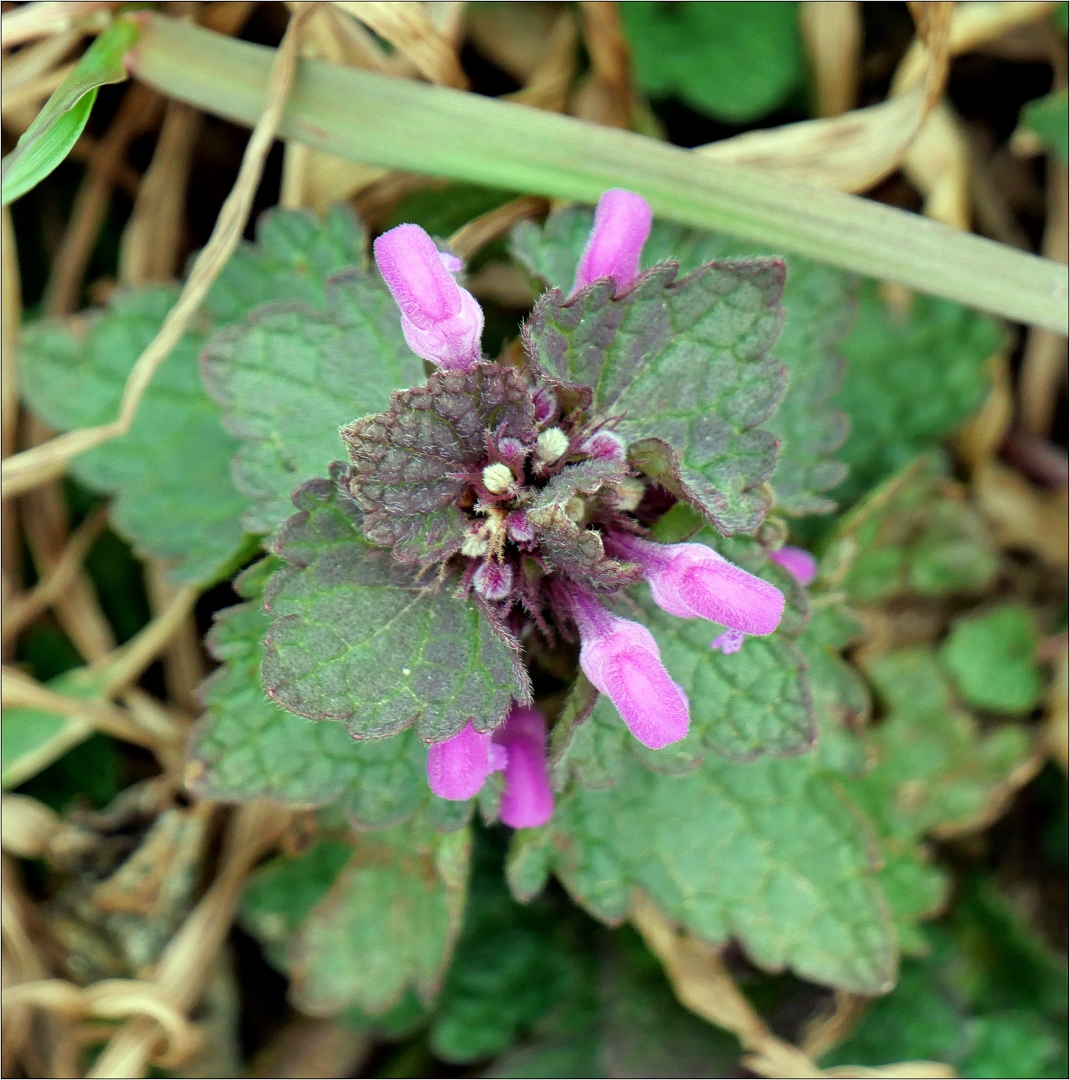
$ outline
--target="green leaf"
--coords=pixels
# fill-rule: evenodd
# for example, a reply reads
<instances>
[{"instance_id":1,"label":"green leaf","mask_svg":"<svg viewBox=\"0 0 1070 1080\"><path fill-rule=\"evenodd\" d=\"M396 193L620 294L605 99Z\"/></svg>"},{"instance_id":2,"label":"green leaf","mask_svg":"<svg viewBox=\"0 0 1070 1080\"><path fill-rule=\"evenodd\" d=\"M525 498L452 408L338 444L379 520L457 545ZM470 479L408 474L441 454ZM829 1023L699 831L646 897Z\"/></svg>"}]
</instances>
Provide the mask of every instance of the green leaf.
<instances>
[{"instance_id":1,"label":"green leaf","mask_svg":"<svg viewBox=\"0 0 1070 1080\"><path fill-rule=\"evenodd\" d=\"M1052 93L1028 103L1023 107L1020 121L1021 125L1037 134L1062 162L1068 162L1068 128L1070 124L1068 117L1068 91L1064 89Z\"/></svg>"},{"instance_id":2,"label":"green leaf","mask_svg":"<svg viewBox=\"0 0 1070 1080\"><path fill-rule=\"evenodd\" d=\"M832 588L842 588L851 602L861 604L885 603L906 596L934 597L981 591L990 583L998 570L998 561L988 526L968 501L964 488L946 476L944 467L935 459L923 456L872 492L863 502L839 520L822 559L820 579Z\"/></svg>"},{"instance_id":3,"label":"green leaf","mask_svg":"<svg viewBox=\"0 0 1070 1080\"><path fill-rule=\"evenodd\" d=\"M375 1016L385 1013L401 1001L410 987L428 1004L437 994L459 930L464 904L471 839L467 829L441 835L417 822L368 834L350 834L323 841L302 857L277 856L252 875L241 907L241 923L264 944L270 958L291 975L290 997L296 1007L312 1015L333 1015L353 1006Z\"/></svg>"},{"instance_id":4,"label":"green leaf","mask_svg":"<svg viewBox=\"0 0 1070 1080\"><path fill-rule=\"evenodd\" d=\"M545 860L580 905L611 925L626 917L631 888L642 888L672 917L712 944L737 938L757 965L775 971L788 966L805 978L862 993L885 993L894 979L896 948L894 935L872 863L869 838L856 810L829 782L812 755L777 760L767 758L743 765L710 755L698 768L682 776L658 775L626 757L620 781L606 792L575 788L559 799L553 820L522 843L526 861ZM510 881L525 879L525 868L513 862Z\"/></svg>"},{"instance_id":5,"label":"green leaf","mask_svg":"<svg viewBox=\"0 0 1070 1080\"><path fill-rule=\"evenodd\" d=\"M426 749L412 730L387 739L356 741L340 725L308 721L278 707L265 695L259 675L264 654L263 637L270 621L258 600L219 612L208 641L211 653L223 663L202 687L206 711L196 728L190 748L185 783L203 797L226 801L265 797L290 803L316 806L338 801L356 827L375 828L397 823L423 803L440 802L428 790L425 774Z\"/></svg>"},{"instance_id":6,"label":"green leaf","mask_svg":"<svg viewBox=\"0 0 1070 1080\"><path fill-rule=\"evenodd\" d=\"M957 1075L967 1077L1061 1077L1067 1072L1065 1041L1066 969L1054 959L988 881L968 880L962 900L945 924L924 929L925 958L904 962L900 983L890 995L873 1003L852 1035L821 1060L824 1067L848 1063L877 1066L905 1058L938 1060L951 1064Z\"/></svg>"},{"instance_id":7,"label":"green leaf","mask_svg":"<svg viewBox=\"0 0 1070 1080\"><path fill-rule=\"evenodd\" d=\"M625 187L647 198L658 217L697 227L719 229L779 251L795 253L1065 333L1067 325L1067 268L969 233L952 231L923 217L869 200L789 180L772 172L706 161L698 165L690 151L657 140L512 103L314 60L303 60L280 126L280 135L348 159L549 197L594 203L608 187ZM264 109L274 51L152 14L136 54L136 76L165 94L251 127Z\"/></svg>"},{"instance_id":8,"label":"green leaf","mask_svg":"<svg viewBox=\"0 0 1070 1080\"><path fill-rule=\"evenodd\" d=\"M914 952L921 944L915 925L919 918L930 917L946 901L946 873L931 866L919 843L928 833L955 833L985 819L1003 797L1004 785L1015 771L1026 766L1032 753L1029 737L1023 728L1009 725L982 735L972 717L957 705L933 652L920 648L881 655L866 669L889 713L866 739L873 768L864 776L845 780L846 787L876 828L886 861L880 877L899 923L904 948Z\"/></svg>"},{"instance_id":9,"label":"green leaf","mask_svg":"<svg viewBox=\"0 0 1070 1080\"><path fill-rule=\"evenodd\" d=\"M2 164L2 204L6 206L34 187L65 159L84 129L100 86L124 81L128 76L123 60L125 53L138 39L141 27L132 20L120 17L104 30L89 47L64 81L58 86Z\"/></svg>"},{"instance_id":10,"label":"green leaf","mask_svg":"<svg viewBox=\"0 0 1070 1080\"><path fill-rule=\"evenodd\" d=\"M1027 712L1037 704L1043 691L1043 675L1034 658L1038 643L1037 631L1028 610L1017 604L1005 604L981 614L958 620L944 644L942 656L966 702L979 708L1006 713Z\"/></svg>"},{"instance_id":11,"label":"green leaf","mask_svg":"<svg viewBox=\"0 0 1070 1080\"><path fill-rule=\"evenodd\" d=\"M223 409L225 426L242 443L234 462L234 483L255 502L244 518L247 529L271 533L291 514L290 493L303 482L326 472L327 466L345 454L338 428L356 417L388 407L392 391L420 381L424 366L404 343L397 306L381 281L364 267L355 267L333 277L327 285L327 310L319 313L304 305L280 305L263 309L212 338L203 355L204 376L210 393Z\"/></svg>"},{"instance_id":12,"label":"green leaf","mask_svg":"<svg viewBox=\"0 0 1070 1080\"><path fill-rule=\"evenodd\" d=\"M629 929L597 935L583 967L583 975L563 997L557 1008L542 1018L528 1039L495 1061L485 1075L497 1077L706 1077L738 1075L738 1047L735 1037L703 1021L678 1003L659 963Z\"/></svg>"},{"instance_id":13,"label":"green leaf","mask_svg":"<svg viewBox=\"0 0 1070 1080\"><path fill-rule=\"evenodd\" d=\"M767 355L782 323L777 302L783 287L783 267L771 259L706 266L677 281L677 267L666 263L645 273L628 292L614 299L612 283L598 282L568 301L555 289L538 301L523 334L534 364L549 381L593 387L593 412L604 417L621 417L614 430L629 444L632 463L700 510L725 534L756 529L769 506L769 495L760 488L776 466L776 438L758 426L776 410L785 385L784 367Z\"/></svg>"},{"instance_id":14,"label":"green leaf","mask_svg":"<svg viewBox=\"0 0 1070 1080\"><path fill-rule=\"evenodd\" d=\"M787 272L783 294L784 326L771 352L788 368L788 388L778 410L763 425L781 440L776 467L769 481L777 510L790 514L825 513L836 505L823 494L841 482L847 470L832 457L847 435L845 415L827 403L843 379L843 361L836 353L853 317L852 291L844 274L794 255L784 257ZM573 207L551 213L542 229L530 222L521 222L513 232L513 253L543 284L569 291L594 218L590 209ZM679 262L682 275L718 259L776 255L773 251L717 234L657 221L643 250L642 265L647 269L668 260Z\"/></svg>"},{"instance_id":15,"label":"green leaf","mask_svg":"<svg viewBox=\"0 0 1070 1080\"><path fill-rule=\"evenodd\" d=\"M739 125L758 119L785 102L802 81L803 67L795 3L677 3L633 2L622 6L621 13L634 58L637 78L642 89L654 98L674 97L719 120Z\"/></svg>"},{"instance_id":16,"label":"green leaf","mask_svg":"<svg viewBox=\"0 0 1070 1080\"><path fill-rule=\"evenodd\" d=\"M117 530L132 541L139 554L173 561L172 576L179 581L206 582L224 572L243 543L242 517L250 501L234 490L230 461L240 445L222 429L219 409L205 393L196 364L208 332L271 300L293 296L324 306L324 278L361 255L363 237L352 213L337 210L321 223L307 212L271 211L259 221L258 244L240 247L207 297L208 325L185 335L161 366L145 394L130 433L73 459L70 472L89 488L115 496L112 513ZM116 416L124 384L136 360L155 335L177 294L173 287L154 286L116 291L106 311L91 314L83 333L76 334L59 322L35 323L23 330L20 349L20 386L31 409L52 427L63 430L109 422Z\"/></svg>"},{"instance_id":17,"label":"green leaf","mask_svg":"<svg viewBox=\"0 0 1070 1080\"><path fill-rule=\"evenodd\" d=\"M491 849L491 837L481 829L476 836L474 867L461 937L437 1006L429 1041L437 1057L460 1064L500 1053L549 1013L562 998L574 998L589 974L590 923L558 898L543 897L522 906L510 897L502 877L500 856Z\"/></svg>"},{"instance_id":18,"label":"green leaf","mask_svg":"<svg viewBox=\"0 0 1070 1080\"><path fill-rule=\"evenodd\" d=\"M263 672L267 690L281 706L309 718L342 720L354 738L380 738L416 725L417 734L427 741L448 739L471 721L480 730L491 730L503 720L512 700L528 700L530 694L515 641L472 600L457 597L451 580L427 583L385 551L368 546L362 535L363 516L354 502L339 493L334 479L311 481L297 490L293 500L299 511L281 531L275 549L290 565L274 575L266 592L266 605L275 620L268 632Z\"/></svg>"},{"instance_id":19,"label":"green leaf","mask_svg":"<svg viewBox=\"0 0 1070 1080\"><path fill-rule=\"evenodd\" d=\"M849 479L836 492L838 499L853 500L905 465L917 455L930 450L953 433L981 405L990 386L984 362L1001 348L1005 335L995 321L952 303L915 295L907 311L895 310L882 298L875 283L864 283L859 293L857 319L841 347L848 364L844 385L832 401L850 416L850 434L839 455L850 468Z\"/></svg>"}]
</instances>

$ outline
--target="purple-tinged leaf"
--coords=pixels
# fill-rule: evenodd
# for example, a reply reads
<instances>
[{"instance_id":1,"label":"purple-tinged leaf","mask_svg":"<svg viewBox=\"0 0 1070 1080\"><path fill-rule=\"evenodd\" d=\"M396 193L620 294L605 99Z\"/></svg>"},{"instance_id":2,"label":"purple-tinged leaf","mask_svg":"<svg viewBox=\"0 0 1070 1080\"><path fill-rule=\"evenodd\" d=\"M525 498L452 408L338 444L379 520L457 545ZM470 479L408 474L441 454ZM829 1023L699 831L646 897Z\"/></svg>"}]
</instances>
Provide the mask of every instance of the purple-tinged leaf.
<instances>
[{"instance_id":1,"label":"purple-tinged leaf","mask_svg":"<svg viewBox=\"0 0 1070 1080\"><path fill-rule=\"evenodd\" d=\"M466 532L466 519L456 503L469 484L460 474L479 470L486 456L486 432L495 432L529 445L535 440L534 408L524 379L516 370L482 363L468 372L435 372L425 386L394 393L389 411L353 421L341 431L354 467L350 490L365 513L364 532L368 540L381 547L392 547L398 560L424 564L440 561L459 550Z\"/></svg>"},{"instance_id":2,"label":"purple-tinged leaf","mask_svg":"<svg viewBox=\"0 0 1070 1080\"><path fill-rule=\"evenodd\" d=\"M786 369L767 354L781 327L782 312L778 305L784 282L784 264L771 258L707 264L678 281L676 264L660 264L640 276L628 292L614 299L611 283L598 282L569 300L553 289L539 301L525 330L525 340L534 364L549 381L593 387L595 416L619 418L614 431L632 446L631 461L664 486L700 509L724 533L752 531L760 524L771 499L762 486L776 466L777 438L759 427L777 408L786 384Z\"/></svg>"},{"instance_id":3,"label":"purple-tinged leaf","mask_svg":"<svg viewBox=\"0 0 1070 1080\"><path fill-rule=\"evenodd\" d=\"M268 582L264 603L274 619L266 638L264 682L270 696L285 709L310 718L341 720L355 738L381 738L413 726L424 741L442 741L471 722L478 730L491 730L503 720L513 700L528 701L530 692L516 643L472 601L456 596L455 581L420 581L414 569L398 563L388 551L371 547L361 533L362 514L354 502L337 489L343 470L335 469L335 479L311 481L294 494L298 511L280 531L275 550L289 563Z\"/></svg>"}]
</instances>

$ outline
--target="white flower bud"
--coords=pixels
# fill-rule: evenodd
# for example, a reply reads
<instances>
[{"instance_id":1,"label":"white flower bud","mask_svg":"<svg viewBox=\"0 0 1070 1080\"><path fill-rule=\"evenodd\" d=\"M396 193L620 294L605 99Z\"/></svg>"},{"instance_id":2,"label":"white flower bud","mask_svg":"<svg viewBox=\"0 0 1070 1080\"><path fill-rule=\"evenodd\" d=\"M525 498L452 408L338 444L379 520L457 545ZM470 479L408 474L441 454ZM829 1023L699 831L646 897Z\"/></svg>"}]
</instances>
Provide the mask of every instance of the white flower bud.
<instances>
[{"instance_id":1,"label":"white flower bud","mask_svg":"<svg viewBox=\"0 0 1070 1080\"><path fill-rule=\"evenodd\" d=\"M615 484L615 502L616 508L624 512L633 512L641 502L646 490L644 483L636 478L626 478Z\"/></svg>"},{"instance_id":2,"label":"white flower bud","mask_svg":"<svg viewBox=\"0 0 1070 1080\"><path fill-rule=\"evenodd\" d=\"M569 446L568 436L560 428L552 427L541 432L537 438L536 449L536 455L538 459L546 464L553 464L566 452Z\"/></svg>"},{"instance_id":3,"label":"white flower bud","mask_svg":"<svg viewBox=\"0 0 1070 1080\"><path fill-rule=\"evenodd\" d=\"M475 534L470 534L465 537L461 547L461 554L472 559L486 554L489 547L488 541L485 537Z\"/></svg>"},{"instance_id":4,"label":"white flower bud","mask_svg":"<svg viewBox=\"0 0 1070 1080\"><path fill-rule=\"evenodd\" d=\"M482 472L482 481L485 488L493 494L503 494L507 492L514 486L516 478L509 466L501 462L497 462L485 467Z\"/></svg>"}]
</instances>

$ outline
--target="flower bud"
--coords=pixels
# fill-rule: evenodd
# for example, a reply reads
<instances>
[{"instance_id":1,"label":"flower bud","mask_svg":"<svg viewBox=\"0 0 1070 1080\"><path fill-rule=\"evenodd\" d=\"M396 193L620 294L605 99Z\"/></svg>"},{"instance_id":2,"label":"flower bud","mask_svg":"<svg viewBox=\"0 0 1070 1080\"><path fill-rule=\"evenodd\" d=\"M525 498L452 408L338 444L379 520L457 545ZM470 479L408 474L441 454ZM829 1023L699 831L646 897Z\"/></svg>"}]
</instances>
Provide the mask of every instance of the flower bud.
<instances>
[{"instance_id":1,"label":"flower bud","mask_svg":"<svg viewBox=\"0 0 1070 1080\"><path fill-rule=\"evenodd\" d=\"M583 442L579 449L584 453L595 459L618 462L623 462L626 457L626 447L624 441L612 432L603 430L596 433Z\"/></svg>"},{"instance_id":2,"label":"flower bud","mask_svg":"<svg viewBox=\"0 0 1070 1080\"><path fill-rule=\"evenodd\" d=\"M559 460L569 447L569 438L560 428L552 427L546 429L539 434L536 444L536 457L542 462L549 465Z\"/></svg>"},{"instance_id":3,"label":"flower bud","mask_svg":"<svg viewBox=\"0 0 1070 1080\"><path fill-rule=\"evenodd\" d=\"M466 371L481 359L480 343L483 326L483 313L473 296L456 283L429 235L416 224L402 224L378 237L374 244L375 259L381 274L402 312L401 321L405 339L415 354L447 370ZM459 265L459 260L451 256L450 266Z\"/></svg>"},{"instance_id":4,"label":"flower bud","mask_svg":"<svg viewBox=\"0 0 1070 1080\"><path fill-rule=\"evenodd\" d=\"M652 213L649 204L639 195L620 189L610 189L603 194L596 209L593 230L578 265L573 294L600 278L609 277L615 282L617 294L624 291L638 275L640 256L651 227Z\"/></svg>"},{"instance_id":5,"label":"flower bud","mask_svg":"<svg viewBox=\"0 0 1070 1080\"><path fill-rule=\"evenodd\" d=\"M470 721L461 731L446 741L433 744L429 747L427 763L428 783L433 793L442 798L452 800L466 800L478 794L490 772L496 771L491 755L492 746L490 733L477 732Z\"/></svg>"},{"instance_id":6,"label":"flower bud","mask_svg":"<svg viewBox=\"0 0 1070 1080\"><path fill-rule=\"evenodd\" d=\"M496 462L485 467L482 472L482 482L487 491L499 495L506 493L515 485L516 478L509 466L501 462Z\"/></svg>"},{"instance_id":7,"label":"flower bud","mask_svg":"<svg viewBox=\"0 0 1070 1080\"><path fill-rule=\"evenodd\" d=\"M802 548L791 546L786 546L769 553L770 559L789 571L802 587L809 585L816 575L817 569L817 561L811 553Z\"/></svg>"},{"instance_id":8,"label":"flower bud","mask_svg":"<svg viewBox=\"0 0 1070 1080\"><path fill-rule=\"evenodd\" d=\"M507 564L489 560L479 566L472 578L472 586L475 591L486 599L495 602L504 600L509 596L513 581L513 572L511 567Z\"/></svg>"}]
</instances>

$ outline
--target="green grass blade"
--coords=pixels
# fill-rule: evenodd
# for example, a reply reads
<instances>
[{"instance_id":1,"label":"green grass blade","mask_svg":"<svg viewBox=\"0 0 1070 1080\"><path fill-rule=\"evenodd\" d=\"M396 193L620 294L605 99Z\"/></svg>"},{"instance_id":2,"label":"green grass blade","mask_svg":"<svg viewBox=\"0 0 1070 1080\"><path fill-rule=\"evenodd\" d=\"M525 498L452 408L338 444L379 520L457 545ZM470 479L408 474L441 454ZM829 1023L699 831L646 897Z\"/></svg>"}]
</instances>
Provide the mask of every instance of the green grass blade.
<instances>
[{"instance_id":1,"label":"green grass blade","mask_svg":"<svg viewBox=\"0 0 1070 1080\"><path fill-rule=\"evenodd\" d=\"M1062 333L1067 331L1067 267L875 202L782 179L771 173L698 160L688 151L646 137L515 104L307 59L302 62L280 134L350 160L593 203L607 187L622 186L644 195L661 218L724 232ZM263 108L273 51L157 15L151 17L132 61L137 76L164 93L231 120L252 125Z\"/></svg>"},{"instance_id":2,"label":"green grass blade","mask_svg":"<svg viewBox=\"0 0 1070 1080\"><path fill-rule=\"evenodd\" d=\"M138 37L139 27L135 22L120 18L103 31L86 51L68 77L56 89L2 164L2 204L7 205L35 186L63 161L83 131L101 85L123 81L127 76L122 57Z\"/></svg>"}]
</instances>

